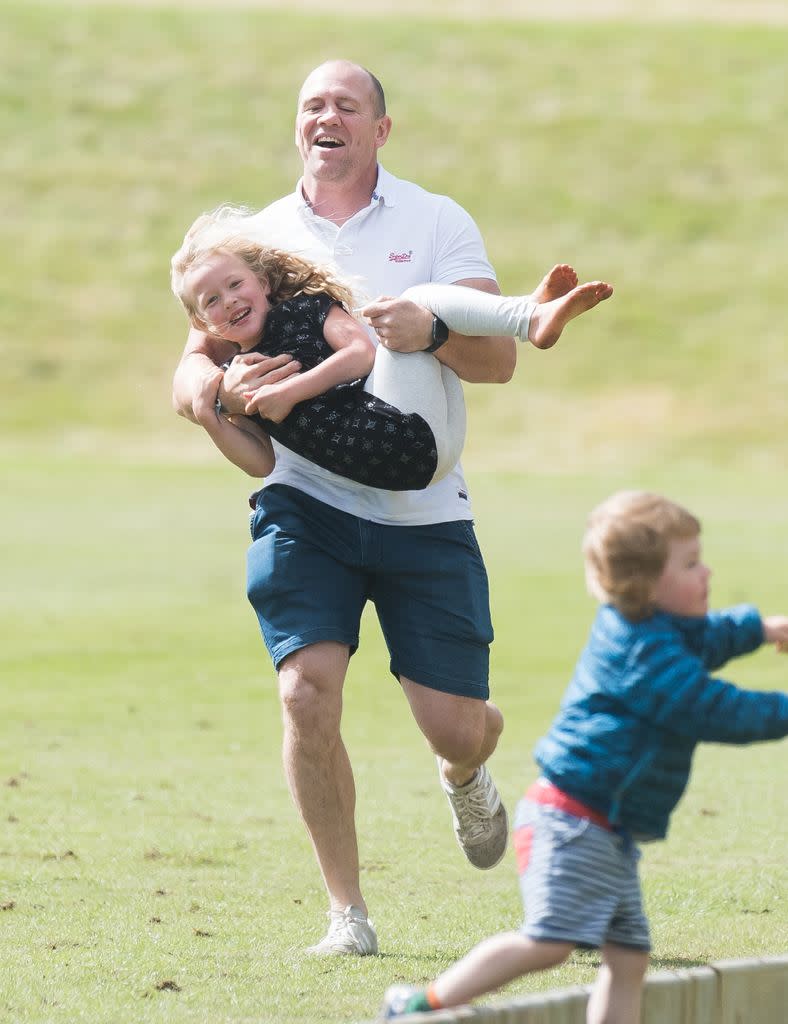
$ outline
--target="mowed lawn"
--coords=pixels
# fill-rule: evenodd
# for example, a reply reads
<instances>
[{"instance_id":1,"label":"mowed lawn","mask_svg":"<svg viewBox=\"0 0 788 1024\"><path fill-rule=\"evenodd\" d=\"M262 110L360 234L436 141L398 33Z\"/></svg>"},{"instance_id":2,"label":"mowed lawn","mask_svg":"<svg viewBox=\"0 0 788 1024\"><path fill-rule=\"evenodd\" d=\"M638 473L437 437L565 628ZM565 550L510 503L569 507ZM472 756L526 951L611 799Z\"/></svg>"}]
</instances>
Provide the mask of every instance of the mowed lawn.
<instances>
[{"instance_id":1,"label":"mowed lawn","mask_svg":"<svg viewBox=\"0 0 788 1024\"><path fill-rule=\"evenodd\" d=\"M171 413L168 383L183 340L184 320L168 290L168 259L195 214L225 199L259 205L293 187L299 170L291 140L295 93L305 70L339 52L373 67L386 85L396 130L383 155L388 169L458 198L477 218L505 289L526 289L555 261L573 261L582 277L612 280L616 294L547 353L524 350L511 385L467 388L470 424L465 462L492 586L495 626L491 685L508 723L492 768L510 807L533 776L531 750L557 707L594 610L583 589L579 544L588 509L619 486L646 486L669 492L701 515L716 605L752 599L767 612L787 611L785 522L788 517L785 310L788 163L783 138L788 109L786 27L682 23L478 21L275 11L32 4L6 4L0 44L0 169L5 243L0 252L0 327L6 387L0 418L1 703L0 758L0 1019L15 1022L352 1022L372 1018L386 984L427 979L487 933L517 924L521 914L512 854L492 873L468 868L453 839L433 760L409 718L371 614L347 682L344 733L356 771L364 887L381 939L381 958L314 963L301 952L323 929L324 899L314 860L283 781L275 683L243 587L248 480L213 454L200 432ZM667 843L645 849L643 877L654 934L653 969L788 950L786 839L788 744L742 748L703 747ZM755 688L786 688L788 660L765 650L730 667L728 678ZM578 953L564 968L511 986L516 994L592 980L596 955Z\"/></svg>"},{"instance_id":2,"label":"mowed lawn","mask_svg":"<svg viewBox=\"0 0 788 1024\"><path fill-rule=\"evenodd\" d=\"M246 530L242 488L230 469L155 463L110 462L83 457L3 466L15 489L4 508L15 528L3 530L2 765L3 825L0 866L0 938L4 955L0 1007L12 1021L351 1021L371 1018L384 986L397 979L425 980L489 931L516 925L521 914L512 854L491 874L473 872L456 848L432 759L410 721L371 620L350 673L343 730L356 768L364 886L380 933L383 957L359 962L312 962L302 957L303 946L320 935L324 905L316 868L284 785L279 760L280 729L274 682L243 595L242 567ZM667 843L645 850L643 876L654 932L653 967L681 967L723 958L775 953L786 949L785 785L788 750L783 742L744 749L704 748ZM492 685L509 723L492 767L511 807L534 774L530 751L553 714L592 615L592 603L583 594L577 542L587 506L622 482L617 478L479 475L475 478L479 527L492 576L496 627ZM772 570L785 526L766 514L753 530L750 504L766 507L780 496L758 476L746 480L746 497L732 495L727 480L709 472L674 482L673 492L696 507L707 522L706 553L715 569L715 598L722 603L754 597L770 612L784 607L784 583ZM731 677L751 687L785 686L785 661L766 650L737 664ZM515 993L592 980L595 957L578 953L565 968L512 986Z\"/></svg>"}]
</instances>

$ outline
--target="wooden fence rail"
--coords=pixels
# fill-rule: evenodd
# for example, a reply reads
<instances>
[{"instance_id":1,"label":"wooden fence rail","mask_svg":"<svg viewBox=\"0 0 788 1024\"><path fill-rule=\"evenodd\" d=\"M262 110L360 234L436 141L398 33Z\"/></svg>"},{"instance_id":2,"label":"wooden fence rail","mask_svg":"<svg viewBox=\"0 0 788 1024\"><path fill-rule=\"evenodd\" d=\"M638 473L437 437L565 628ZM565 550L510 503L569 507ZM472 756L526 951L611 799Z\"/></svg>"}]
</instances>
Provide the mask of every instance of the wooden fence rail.
<instances>
[{"instance_id":1,"label":"wooden fence rail","mask_svg":"<svg viewBox=\"0 0 788 1024\"><path fill-rule=\"evenodd\" d=\"M768 958L724 961L692 969L657 972L646 977L640 1024L788 1024L788 954ZM404 1024L585 1024L586 1006L591 986L578 986L485 1006L464 1007L425 1014L419 1013L400 1018Z\"/></svg>"}]
</instances>

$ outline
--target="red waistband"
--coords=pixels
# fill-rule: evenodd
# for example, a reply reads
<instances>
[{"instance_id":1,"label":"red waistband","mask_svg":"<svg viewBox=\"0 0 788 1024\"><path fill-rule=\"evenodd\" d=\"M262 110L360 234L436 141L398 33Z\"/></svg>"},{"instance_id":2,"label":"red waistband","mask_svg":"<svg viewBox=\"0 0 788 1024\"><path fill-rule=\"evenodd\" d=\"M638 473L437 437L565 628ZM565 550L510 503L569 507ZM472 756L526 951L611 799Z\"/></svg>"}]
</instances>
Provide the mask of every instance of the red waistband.
<instances>
[{"instance_id":1,"label":"red waistband","mask_svg":"<svg viewBox=\"0 0 788 1024\"><path fill-rule=\"evenodd\" d=\"M556 808L579 818L586 819L599 826L613 832L613 827L604 815L575 799L551 783L545 780L540 780L529 787L525 794L526 798L534 802Z\"/></svg>"}]
</instances>

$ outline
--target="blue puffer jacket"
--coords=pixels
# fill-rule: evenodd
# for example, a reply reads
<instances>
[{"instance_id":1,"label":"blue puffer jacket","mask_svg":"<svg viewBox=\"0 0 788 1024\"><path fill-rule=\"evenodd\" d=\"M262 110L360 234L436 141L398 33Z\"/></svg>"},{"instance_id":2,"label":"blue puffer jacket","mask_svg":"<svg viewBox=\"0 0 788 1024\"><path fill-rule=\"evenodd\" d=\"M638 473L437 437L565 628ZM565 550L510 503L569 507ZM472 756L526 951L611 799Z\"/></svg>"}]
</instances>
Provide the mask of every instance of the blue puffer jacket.
<instances>
[{"instance_id":1,"label":"blue puffer jacket","mask_svg":"<svg viewBox=\"0 0 788 1024\"><path fill-rule=\"evenodd\" d=\"M611 606L600 607L558 714L547 736L538 742L534 755L545 777L567 793L601 812L640 841L665 837L670 817L687 784L694 749L699 741L740 744L788 736L788 693L746 691L708 674L732 658L755 650L763 643L763 628L759 612L751 606L740 605L699 618L686 618L660 613L639 624L630 622Z\"/></svg>"}]
</instances>

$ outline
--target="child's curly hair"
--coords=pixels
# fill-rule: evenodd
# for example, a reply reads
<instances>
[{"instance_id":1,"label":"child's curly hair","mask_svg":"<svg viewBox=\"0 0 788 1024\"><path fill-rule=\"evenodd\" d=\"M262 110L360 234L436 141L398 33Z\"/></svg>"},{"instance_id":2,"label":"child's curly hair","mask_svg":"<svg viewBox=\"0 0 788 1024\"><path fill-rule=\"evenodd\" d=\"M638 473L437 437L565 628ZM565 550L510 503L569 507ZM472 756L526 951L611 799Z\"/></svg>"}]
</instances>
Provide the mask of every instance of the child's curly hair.
<instances>
[{"instance_id":1,"label":"child's curly hair","mask_svg":"<svg viewBox=\"0 0 788 1024\"><path fill-rule=\"evenodd\" d=\"M619 491L595 508L589 517L583 543L586 579L589 591L599 602L612 604L630 621L641 621L654 612L653 589L667 562L670 540L696 537L702 529L699 520L686 509L662 496L648 491Z\"/></svg>"},{"instance_id":2,"label":"child's curly hair","mask_svg":"<svg viewBox=\"0 0 788 1024\"><path fill-rule=\"evenodd\" d=\"M327 293L350 313L354 307L354 296L351 287L331 268L313 263L287 251L257 242L244 234L244 220L250 216L250 210L224 205L197 218L188 231L181 246L171 259L171 278L172 290L181 303L194 326L210 331L185 283L188 272L217 254L232 254L243 260L264 287L273 305L302 294Z\"/></svg>"}]
</instances>

